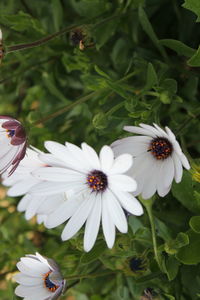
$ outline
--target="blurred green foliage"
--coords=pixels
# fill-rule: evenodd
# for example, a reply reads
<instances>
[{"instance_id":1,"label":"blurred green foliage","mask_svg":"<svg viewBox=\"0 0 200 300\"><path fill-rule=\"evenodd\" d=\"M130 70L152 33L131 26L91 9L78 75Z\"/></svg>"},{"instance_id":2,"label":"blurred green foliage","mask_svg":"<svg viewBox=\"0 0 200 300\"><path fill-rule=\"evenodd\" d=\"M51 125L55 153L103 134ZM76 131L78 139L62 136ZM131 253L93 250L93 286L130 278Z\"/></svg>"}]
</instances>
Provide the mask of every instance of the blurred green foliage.
<instances>
[{"instance_id":1,"label":"blurred green foliage","mask_svg":"<svg viewBox=\"0 0 200 300\"><path fill-rule=\"evenodd\" d=\"M3 45L6 51L0 69L0 114L7 114L19 119L25 124L29 135L29 143L43 150L44 140L69 141L78 145L84 140L98 151L103 144L109 144L118 138L126 135L122 129L124 125L137 125L141 122L149 124L155 122L163 126L169 126L176 134L190 160L191 165L198 165L200 146L198 133L200 128L199 85L200 50L199 51L200 29L198 22L200 17L200 5L198 0L112 0L34 0L0 0L0 24L3 34ZM151 231L147 214L139 218L129 216L129 231L127 235L118 234L113 250L107 250L101 232L93 250L84 254L82 244L83 230L74 238L66 242L61 242L60 235L62 226L53 230L47 230L41 225L37 225L35 221L27 222L22 214L16 212L16 205L19 199L4 197L4 188L1 189L0 212L0 296L2 300L17 299L13 292L15 283L10 281L11 273L16 271L16 262L20 257L37 251L58 261L66 278L82 274L90 274L89 278L82 279L62 298L72 300L108 300L151 299L144 296L145 289L153 288L152 299L196 300L200 298L200 216L200 193L199 182L193 180L192 172L185 172L182 183L173 185L172 191L163 199L156 199L153 209L158 240L158 248L162 263L160 270L154 259ZM64 28L66 32L43 45L21 51L9 52L10 47L14 45L35 42ZM128 260L139 255L147 261L146 269L139 273L128 270ZM77 30L83 34L82 49L80 43L73 45L72 36ZM69 285L75 281L68 281Z\"/></svg>"}]
</instances>

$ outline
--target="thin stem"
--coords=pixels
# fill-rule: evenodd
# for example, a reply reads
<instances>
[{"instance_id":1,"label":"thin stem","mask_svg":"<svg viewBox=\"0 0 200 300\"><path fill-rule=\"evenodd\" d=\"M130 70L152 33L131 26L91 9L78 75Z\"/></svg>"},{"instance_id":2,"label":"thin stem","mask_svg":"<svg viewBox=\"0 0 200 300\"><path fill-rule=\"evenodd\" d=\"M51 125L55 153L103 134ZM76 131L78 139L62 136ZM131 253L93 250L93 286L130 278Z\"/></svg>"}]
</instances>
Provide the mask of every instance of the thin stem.
<instances>
[{"instance_id":1,"label":"thin stem","mask_svg":"<svg viewBox=\"0 0 200 300\"><path fill-rule=\"evenodd\" d=\"M34 125L37 125L47 121L56 117L68 111L73 108L77 105L83 103L87 101L93 97L96 96L102 92L102 91L106 89L104 88L86 95L78 99L74 102L66 106L65 106L57 111L47 116L42 118L34 123ZM135 71L131 73L120 79L121 80L116 81L116 83L119 83L124 81L139 73L136 71ZM109 93L110 95L110 92Z\"/></svg>"},{"instance_id":2,"label":"thin stem","mask_svg":"<svg viewBox=\"0 0 200 300\"><path fill-rule=\"evenodd\" d=\"M162 270L161 262L160 261L160 257L158 253L158 251L156 235L155 225L153 215L152 209L153 201L152 199L144 200L140 198L143 204L146 208L150 223L151 227L152 237L153 246L155 258L157 262L160 269Z\"/></svg>"},{"instance_id":3,"label":"thin stem","mask_svg":"<svg viewBox=\"0 0 200 300\"><path fill-rule=\"evenodd\" d=\"M51 40L65 33L69 32L77 27L78 26L69 26L69 27L62 29L62 30L55 33L47 36L39 40L29 43L20 44L12 46L8 46L6 49L6 54L17 51L22 50L39 46L46 43Z\"/></svg>"},{"instance_id":4,"label":"thin stem","mask_svg":"<svg viewBox=\"0 0 200 300\"><path fill-rule=\"evenodd\" d=\"M29 43L25 43L12 46L8 46L5 50L6 54L9 53L26 49L36 47L42 45L55 38L63 34L71 31L77 28L86 24L88 24L94 20L94 18L91 18L86 22L83 24L84 23L69 26L53 34L47 36L43 38L33 42ZM116 17L120 15L118 14L116 16L116 14L107 18L92 26L98 26L103 23L106 22L107 22Z\"/></svg>"},{"instance_id":5,"label":"thin stem","mask_svg":"<svg viewBox=\"0 0 200 300\"><path fill-rule=\"evenodd\" d=\"M111 271L113 272L96 273L92 274L91 274L73 275L75 276L67 276L67 280L73 280L87 278L93 278L105 276L117 273L115 272Z\"/></svg>"},{"instance_id":6,"label":"thin stem","mask_svg":"<svg viewBox=\"0 0 200 300\"><path fill-rule=\"evenodd\" d=\"M83 103L87 101L93 97L100 93L101 90L99 90L86 95L80 98L74 102L66 106L51 114L43 118L42 118L34 123L34 125L36 125L45 122L62 114L65 112L66 112L73 108L77 105Z\"/></svg>"}]
</instances>

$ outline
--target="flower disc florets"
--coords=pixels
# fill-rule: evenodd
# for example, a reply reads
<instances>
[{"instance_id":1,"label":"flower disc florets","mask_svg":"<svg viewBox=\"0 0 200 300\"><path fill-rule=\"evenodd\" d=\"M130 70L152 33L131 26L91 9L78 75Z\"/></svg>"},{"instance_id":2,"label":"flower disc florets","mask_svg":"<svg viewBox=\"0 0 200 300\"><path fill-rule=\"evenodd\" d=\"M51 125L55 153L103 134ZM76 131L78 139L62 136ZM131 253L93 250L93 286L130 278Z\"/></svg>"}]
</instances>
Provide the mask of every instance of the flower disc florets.
<instances>
[{"instance_id":1,"label":"flower disc florets","mask_svg":"<svg viewBox=\"0 0 200 300\"><path fill-rule=\"evenodd\" d=\"M49 275L53 272L51 271L47 272L44 276L44 284L45 288L46 288L51 292L55 292L59 287L59 286L55 284L51 281L49 277L51 276Z\"/></svg>"},{"instance_id":2,"label":"flower disc florets","mask_svg":"<svg viewBox=\"0 0 200 300\"><path fill-rule=\"evenodd\" d=\"M173 149L172 145L169 141L168 139L160 137L153 139L150 144L149 150L154 157L159 160L168 158L172 153Z\"/></svg>"},{"instance_id":3,"label":"flower disc florets","mask_svg":"<svg viewBox=\"0 0 200 300\"><path fill-rule=\"evenodd\" d=\"M95 171L90 172L87 177L87 183L89 187L90 187L92 191L101 192L105 191L108 185L107 175L101 171L97 170L93 170Z\"/></svg>"}]
</instances>

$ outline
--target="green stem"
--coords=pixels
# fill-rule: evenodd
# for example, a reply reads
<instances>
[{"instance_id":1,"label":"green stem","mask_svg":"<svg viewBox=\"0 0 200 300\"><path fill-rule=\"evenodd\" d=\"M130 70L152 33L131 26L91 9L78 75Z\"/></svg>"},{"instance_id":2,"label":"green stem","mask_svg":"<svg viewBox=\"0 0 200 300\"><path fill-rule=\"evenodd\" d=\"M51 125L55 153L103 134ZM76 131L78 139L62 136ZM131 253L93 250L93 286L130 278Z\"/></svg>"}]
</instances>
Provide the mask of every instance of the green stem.
<instances>
[{"instance_id":1,"label":"green stem","mask_svg":"<svg viewBox=\"0 0 200 300\"><path fill-rule=\"evenodd\" d=\"M65 106L57 111L45 117L41 118L41 119L34 122L34 125L37 125L47 121L56 117L68 111L73 108L77 105L83 103L87 101L93 97L96 96L102 92L102 91L106 89L104 88L86 95L80 98L74 102L66 106ZM118 83L122 82L134 76L139 73L136 71L135 71L131 73L122 78L115 82ZM110 94L110 90L109 92L108 96ZM122 105L120 102L120 106Z\"/></svg>"},{"instance_id":2,"label":"green stem","mask_svg":"<svg viewBox=\"0 0 200 300\"><path fill-rule=\"evenodd\" d=\"M81 97L74 102L66 106L51 114L35 122L34 121L34 125L36 125L45 122L62 114L65 112L66 112L73 108L77 105L83 103L87 101L93 97L97 95L102 91L100 90L99 90L86 95L82 97Z\"/></svg>"},{"instance_id":3,"label":"green stem","mask_svg":"<svg viewBox=\"0 0 200 300\"><path fill-rule=\"evenodd\" d=\"M94 21L94 18L91 18L86 22L83 24L84 23L69 26L53 34L47 36L43 38L33 42L29 43L25 43L12 46L9 46L5 48L5 53L7 54L13 52L22 50L35 47L40 46L57 37L64 34L65 33L70 32L78 27L80 27L93 21ZM102 23L110 21L110 20L119 16L119 14L115 14L115 15L109 17L94 25L92 26L95 27L96 27L102 24Z\"/></svg>"},{"instance_id":4,"label":"green stem","mask_svg":"<svg viewBox=\"0 0 200 300\"><path fill-rule=\"evenodd\" d=\"M145 207L146 208L150 223L152 235L153 248L154 250L155 259L157 262L160 269L162 270L162 268L159 254L158 253L157 241L156 236L155 224L154 221L153 214L152 210L153 200L152 198L147 200L141 199L141 196L140 199Z\"/></svg>"},{"instance_id":5,"label":"green stem","mask_svg":"<svg viewBox=\"0 0 200 300\"><path fill-rule=\"evenodd\" d=\"M67 276L67 280L73 280L85 278L93 278L105 276L117 273L115 272L111 271L113 272L96 273L92 274L91 274L73 275L75 276Z\"/></svg>"}]
</instances>

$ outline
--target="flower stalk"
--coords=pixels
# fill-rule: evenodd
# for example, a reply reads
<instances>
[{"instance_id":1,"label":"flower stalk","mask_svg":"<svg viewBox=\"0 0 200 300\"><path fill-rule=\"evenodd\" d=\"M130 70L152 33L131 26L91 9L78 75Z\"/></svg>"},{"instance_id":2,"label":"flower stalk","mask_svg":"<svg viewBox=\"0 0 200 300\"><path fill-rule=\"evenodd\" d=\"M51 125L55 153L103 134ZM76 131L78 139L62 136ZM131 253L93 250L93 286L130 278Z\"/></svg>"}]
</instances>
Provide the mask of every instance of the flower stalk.
<instances>
[{"instance_id":1,"label":"flower stalk","mask_svg":"<svg viewBox=\"0 0 200 300\"><path fill-rule=\"evenodd\" d=\"M142 199L142 197L139 197L141 201L145 207L148 215L151 228L152 237L153 247L155 258L156 261L160 269L162 270L161 262L160 257L158 251L157 241L156 236L156 232L154 219L153 214L152 208L154 200L153 201L153 197L147 200Z\"/></svg>"}]
</instances>

